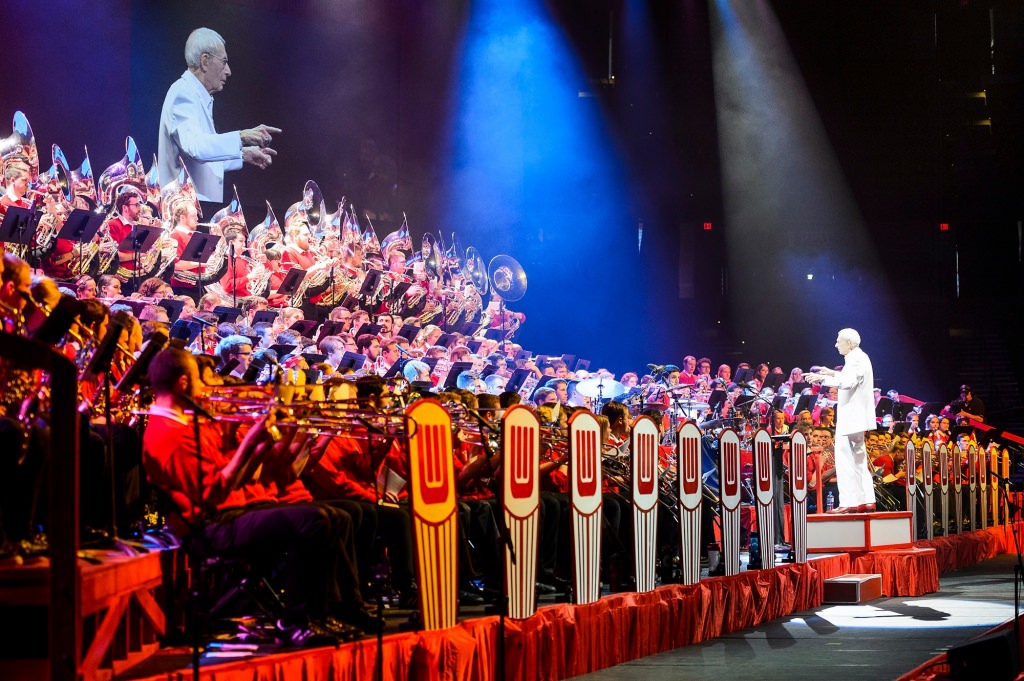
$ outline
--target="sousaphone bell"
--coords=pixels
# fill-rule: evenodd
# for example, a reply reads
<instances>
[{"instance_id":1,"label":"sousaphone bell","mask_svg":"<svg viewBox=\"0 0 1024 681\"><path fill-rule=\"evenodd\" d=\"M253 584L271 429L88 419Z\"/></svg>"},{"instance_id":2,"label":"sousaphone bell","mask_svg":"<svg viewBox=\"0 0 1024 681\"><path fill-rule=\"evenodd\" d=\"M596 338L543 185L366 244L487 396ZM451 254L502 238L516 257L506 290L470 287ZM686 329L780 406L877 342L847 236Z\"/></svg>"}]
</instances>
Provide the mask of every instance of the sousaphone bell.
<instances>
[{"instance_id":1,"label":"sousaphone bell","mask_svg":"<svg viewBox=\"0 0 1024 681\"><path fill-rule=\"evenodd\" d=\"M488 277L490 284L491 292L506 302L515 302L524 297L527 289L527 278L524 269L515 259L508 255L497 255L492 259L488 268Z\"/></svg>"}]
</instances>

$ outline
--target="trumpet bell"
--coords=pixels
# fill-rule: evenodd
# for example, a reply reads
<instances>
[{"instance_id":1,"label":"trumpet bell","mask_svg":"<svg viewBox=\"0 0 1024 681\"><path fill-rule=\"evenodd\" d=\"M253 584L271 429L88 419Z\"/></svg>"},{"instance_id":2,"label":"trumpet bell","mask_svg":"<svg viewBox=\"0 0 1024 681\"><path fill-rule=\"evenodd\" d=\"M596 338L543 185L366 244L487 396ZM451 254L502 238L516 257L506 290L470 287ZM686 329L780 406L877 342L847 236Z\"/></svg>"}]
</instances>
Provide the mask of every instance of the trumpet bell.
<instances>
[{"instance_id":1,"label":"trumpet bell","mask_svg":"<svg viewBox=\"0 0 1024 681\"><path fill-rule=\"evenodd\" d=\"M520 300L525 294L527 289L527 279L524 269L515 259L507 255L497 255L492 259L488 268L488 276L492 292L506 302L512 302Z\"/></svg>"}]
</instances>

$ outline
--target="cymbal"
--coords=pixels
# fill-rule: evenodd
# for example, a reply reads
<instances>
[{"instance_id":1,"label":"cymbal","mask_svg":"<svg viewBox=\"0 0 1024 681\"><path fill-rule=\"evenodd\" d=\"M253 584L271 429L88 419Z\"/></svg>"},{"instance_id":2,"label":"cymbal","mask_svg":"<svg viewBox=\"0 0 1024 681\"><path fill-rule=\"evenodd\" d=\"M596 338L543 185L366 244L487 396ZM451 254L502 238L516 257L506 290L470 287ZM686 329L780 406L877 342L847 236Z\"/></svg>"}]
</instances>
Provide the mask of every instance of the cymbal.
<instances>
[{"instance_id":1,"label":"cymbal","mask_svg":"<svg viewBox=\"0 0 1024 681\"><path fill-rule=\"evenodd\" d=\"M677 400L674 405L682 409L687 409L701 411L708 409L710 407L707 403L691 399L686 399L682 400Z\"/></svg>"},{"instance_id":2,"label":"cymbal","mask_svg":"<svg viewBox=\"0 0 1024 681\"><path fill-rule=\"evenodd\" d=\"M594 398L609 399L627 392L627 387L623 384L614 380L606 378L599 377L597 378L585 379L576 384L576 391L584 396Z\"/></svg>"}]
</instances>

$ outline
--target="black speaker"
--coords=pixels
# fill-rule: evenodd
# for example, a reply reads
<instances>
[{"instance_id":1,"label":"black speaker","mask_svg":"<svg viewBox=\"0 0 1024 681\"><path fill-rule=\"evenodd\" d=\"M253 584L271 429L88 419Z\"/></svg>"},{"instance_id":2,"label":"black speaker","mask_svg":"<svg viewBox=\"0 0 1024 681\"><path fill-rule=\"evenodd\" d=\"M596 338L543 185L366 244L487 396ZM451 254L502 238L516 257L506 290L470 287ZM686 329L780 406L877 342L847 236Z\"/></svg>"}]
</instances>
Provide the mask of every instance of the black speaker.
<instances>
[{"instance_id":1,"label":"black speaker","mask_svg":"<svg viewBox=\"0 0 1024 681\"><path fill-rule=\"evenodd\" d=\"M1018 654L1014 639L1013 629L1002 632L986 635L964 644L953 647L946 652L952 677L957 680L969 680L986 679L986 681L1013 681L1019 669Z\"/></svg>"}]
</instances>

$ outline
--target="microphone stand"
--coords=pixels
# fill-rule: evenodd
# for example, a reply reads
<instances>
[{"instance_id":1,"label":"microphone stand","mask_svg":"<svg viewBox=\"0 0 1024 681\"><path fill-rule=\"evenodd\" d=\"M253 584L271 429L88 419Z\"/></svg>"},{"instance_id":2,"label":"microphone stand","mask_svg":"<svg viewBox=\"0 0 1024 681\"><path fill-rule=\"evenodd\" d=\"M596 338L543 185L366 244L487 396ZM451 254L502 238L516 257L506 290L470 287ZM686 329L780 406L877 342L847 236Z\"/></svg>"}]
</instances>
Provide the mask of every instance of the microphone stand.
<instances>
[{"instance_id":1,"label":"microphone stand","mask_svg":"<svg viewBox=\"0 0 1024 681\"><path fill-rule=\"evenodd\" d=\"M1008 492L1010 480L999 475L995 471L989 470L989 474L1001 482L1000 492L1006 505L1006 514L1009 521L1011 534L1013 536L1016 553L1016 562L1014 566L1014 642L1019 651L1020 639L1020 608L1022 592L1024 588L1024 556L1022 552L1019 523L1012 521L1012 514L1015 509L1019 514L1019 509L1010 501Z\"/></svg>"},{"instance_id":2,"label":"microphone stand","mask_svg":"<svg viewBox=\"0 0 1024 681\"><path fill-rule=\"evenodd\" d=\"M234 245L233 242L229 244L229 252L231 260L232 290L232 307L237 309L237 290L236 267L236 263Z\"/></svg>"}]
</instances>

